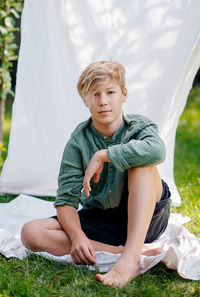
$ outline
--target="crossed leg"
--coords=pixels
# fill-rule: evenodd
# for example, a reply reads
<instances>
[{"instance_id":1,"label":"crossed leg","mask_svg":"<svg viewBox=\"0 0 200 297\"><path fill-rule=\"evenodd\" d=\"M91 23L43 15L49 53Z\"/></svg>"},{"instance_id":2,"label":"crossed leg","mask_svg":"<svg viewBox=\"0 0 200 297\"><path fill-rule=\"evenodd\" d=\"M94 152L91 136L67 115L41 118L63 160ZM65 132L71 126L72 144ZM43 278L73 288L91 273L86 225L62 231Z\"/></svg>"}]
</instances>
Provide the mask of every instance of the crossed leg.
<instances>
[{"instance_id":1,"label":"crossed leg","mask_svg":"<svg viewBox=\"0 0 200 297\"><path fill-rule=\"evenodd\" d=\"M140 264L140 258L142 251L149 256L151 252L147 251L143 251L145 237L152 217L156 202L160 200L162 193L162 183L156 167L154 166L148 166L146 167L129 168L128 179L128 188L129 192L128 201L128 221L127 240L121 255L110 271L103 275L98 273L96 276L96 280L105 284L105 285L112 286L122 287L130 280L139 274ZM161 252L161 249L152 251L154 255Z\"/></svg>"},{"instance_id":2,"label":"crossed leg","mask_svg":"<svg viewBox=\"0 0 200 297\"><path fill-rule=\"evenodd\" d=\"M31 221L25 224L22 229L21 234L21 239L24 246L33 251L36 252L46 251L47 252L54 255L59 256L70 254L71 248L71 242L69 238L62 228L60 224L56 219L52 218L45 218ZM95 251L104 251L117 254L122 252L123 247L114 246L92 240L91 241Z\"/></svg>"},{"instance_id":3,"label":"crossed leg","mask_svg":"<svg viewBox=\"0 0 200 297\"><path fill-rule=\"evenodd\" d=\"M57 220L52 218L45 218L31 221L25 224L22 229L21 234L21 239L24 246L33 251L36 252L46 251L47 252L54 255L59 256L70 254L71 248L71 243L69 238L63 230L61 226ZM95 251L104 251L109 252L115 254L122 254L123 246L114 246L91 240L93 246ZM142 253L145 255L155 255L156 253L160 253L160 249L147 250L143 247Z\"/></svg>"},{"instance_id":4,"label":"crossed leg","mask_svg":"<svg viewBox=\"0 0 200 297\"><path fill-rule=\"evenodd\" d=\"M150 251L144 249L144 242L147 231L156 203L160 199L162 192L162 184L158 173L156 167L150 166L146 167L140 167L132 169L129 169L128 184L129 195L128 200L128 224L127 241L124 247L118 247L91 240L93 246L95 251L104 251L117 254L121 252L121 256L109 272L103 275L98 273L96 276L96 280L104 283L105 285L121 287L125 285L130 280L139 273L140 261L140 254L155 255L161 252L161 249L154 249ZM71 242L69 238L62 228L58 221L52 218L47 218L45 219L36 220L26 223L22 229L21 235L21 239L24 245L31 250L36 252L45 251L54 255L59 256L71 253Z\"/></svg>"}]
</instances>

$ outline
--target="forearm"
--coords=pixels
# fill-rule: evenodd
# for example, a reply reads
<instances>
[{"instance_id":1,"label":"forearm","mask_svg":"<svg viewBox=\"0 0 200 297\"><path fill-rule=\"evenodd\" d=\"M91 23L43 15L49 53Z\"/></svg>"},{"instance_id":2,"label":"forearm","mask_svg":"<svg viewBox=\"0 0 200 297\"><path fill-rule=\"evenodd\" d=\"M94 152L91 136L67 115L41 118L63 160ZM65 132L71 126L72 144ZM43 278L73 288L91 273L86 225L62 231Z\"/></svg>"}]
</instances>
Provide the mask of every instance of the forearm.
<instances>
[{"instance_id":1,"label":"forearm","mask_svg":"<svg viewBox=\"0 0 200 297\"><path fill-rule=\"evenodd\" d=\"M58 206L57 211L58 219L62 227L69 238L70 238L71 242L71 249L70 253L75 264L83 263L88 264L92 264L92 265L96 263L95 258L96 258L95 254L94 249L90 241L82 230L80 222L79 216L76 209L70 206Z\"/></svg>"},{"instance_id":2,"label":"forearm","mask_svg":"<svg viewBox=\"0 0 200 297\"><path fill-rule=\"evenodd\" d=\"M57 214L59 222L67 235L68 235L71 240L72 242L74 238L79 236L82 232L80 221L77 211L74 207L66 205L62 206L57 207Z\"/></svg>"},{"instance_id":3,"label":"forearm","mask_svg":"<svg viewBox=\"0 0 200 297\"><path fill-rule=\"evenodd\" d=\"M139 140L133 139L128 142L129 143L113 145L108 148L108 156L112 162L115 167L121 172L127 169L134 167L146 166L151 165L156 165L164 161L165 157L165 147L163 141L158 137L153 138L150 137L145 139Z\"/></svg>"}]
</instances>

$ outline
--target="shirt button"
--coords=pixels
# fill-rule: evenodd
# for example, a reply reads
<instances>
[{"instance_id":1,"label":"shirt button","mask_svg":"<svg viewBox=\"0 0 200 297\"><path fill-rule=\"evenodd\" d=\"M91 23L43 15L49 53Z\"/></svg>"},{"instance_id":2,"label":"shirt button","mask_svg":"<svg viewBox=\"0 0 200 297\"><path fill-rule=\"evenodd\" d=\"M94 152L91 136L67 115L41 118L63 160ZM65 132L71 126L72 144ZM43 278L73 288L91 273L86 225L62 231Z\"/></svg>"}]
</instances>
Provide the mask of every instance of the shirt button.
<instances>
[{"instance_id":1,"label":"shirt button","mask_svg":"<svg viewBox=\"0 0 200 297\"><path fill-rule=\"evenodd\" d=\"M110 189L107 191L110 193L113 191Z\"/></svg>"},{"instance_id":2,"label":"shirt button","mask_svg":"<svg viewBox=\"0 0 200 297\"><path fill-rule=\"evenodd\" d=\"M105 139L107 139L107 136L102 137Z\"/></svg>"},{"instance_id":3,"label":"shirt button","mask_svg":"<svg viewBox=\"0 0 200 297\"><path fill-rule=\"evenodd\" d=\"M109 171L112 172L113 171L113 167L112 169L111 167Z\"/></svg>"}]
</instances>

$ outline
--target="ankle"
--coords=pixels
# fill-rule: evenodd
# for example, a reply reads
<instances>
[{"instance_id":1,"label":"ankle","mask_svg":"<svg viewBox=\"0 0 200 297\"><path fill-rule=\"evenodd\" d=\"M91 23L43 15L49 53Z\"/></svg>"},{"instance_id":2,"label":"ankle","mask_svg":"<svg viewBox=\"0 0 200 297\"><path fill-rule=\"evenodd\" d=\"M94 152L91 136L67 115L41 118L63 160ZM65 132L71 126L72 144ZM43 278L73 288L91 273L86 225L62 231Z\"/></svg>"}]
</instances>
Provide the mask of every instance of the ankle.
<instances>
[{"instance_id":1,"label":"ankle","mask_svg":"<svg viewBox=\"0 0 200 297\"><path fill-rule=\"evenodd\" d=\"M127 263L134 263L139 266L140 266L140 263L141 253L136 253L132 251L134 250L129 251L131 250L125 250L125 248L122 252L121 257L124 257L122 258L126 259Z\"/></svg>"}]
</instances>

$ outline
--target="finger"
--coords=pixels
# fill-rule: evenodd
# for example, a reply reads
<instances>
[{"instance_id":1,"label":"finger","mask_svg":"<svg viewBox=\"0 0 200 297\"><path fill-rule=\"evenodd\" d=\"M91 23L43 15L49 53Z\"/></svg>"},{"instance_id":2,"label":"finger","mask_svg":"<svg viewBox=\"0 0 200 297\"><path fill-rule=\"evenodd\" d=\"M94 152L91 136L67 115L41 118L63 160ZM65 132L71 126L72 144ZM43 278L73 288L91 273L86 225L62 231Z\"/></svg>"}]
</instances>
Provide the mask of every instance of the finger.
<instances>
[{"instance_id":1,"label":"finger","mask_svg":"<svg viewBox=\"0 0 200 297\"><path fill-rule=\"evenodd\" d=\"M93 247L89 249L91 255L95 261L96 263L96 255L94 250Z\"/></svg>"},{"instance_id":2,"label":"finger","mask_svg":"<svg viewBox=\"0 0 200 297\"><path fill-rule=\"evenodd\" d=\"M89 164L85 172L85 177L84 178L87 183L90 183L91 178L93 177L96 172L96 169L94 168Z\"/></svg>"},{"instance_id":3,"label":"finger","mask_svg":"<svg viewBox=\"0 0 200 297\"><path fill-rule=\"evenodd\" d=\"M84 252L83 250L85 257L89 263L89 264L93 264L92 265L96 263L96 257L95 253L91 253L91 249L84 249Z\"/></svg>"},{"instance_id":4,"label":"finger","mask_svg":"<svg viewBox=\"0 0 200 297\"><path fill-rule=\"evenodd\" d=\"M80 259L75 255L73 255L71 254L72 259L75 265L76 263L76 265L80 264Z\"/></svg>"},{"instance_id":5,"label":"finger","mask_svg":"<svg viewBox=\"0 0 200 297\"><path fill-rule=\"evenodd\" d=\"M89 197L90 191L91 191L90 182L89 181L91 180L87 180L85 177L84 180L83 185L86 196Z\"/></svg>"},{"instance_id":6,"label":"finger","mask_svg":"<svg viewBox=\"0 0 200 297\"><path fill-rule=\"evenodd\" d=\"M86 264L90 264L90 262L88 260L86 256L85 256L83 251L79 251L79 257L81 261L81 263Z\"/></svg>"},{"instance_id":7,"label":"finger","mask_svg":"<svg viewBox=\"0 0 200 297\"><path fill-rule=\"evenodd\" d=\"M89 186L84 184L83 188L84 186L84 190L87 198L88 197L89 197L91 191L90 184Z\"/></svg>"},{"instance_id":8,"label":"finger","mask_svg":"<svg viewBox=\"0 0 200 297\"><path fill-rule=\"evenodd\" d=\"M86 181L88 181L89 182L93 175L94 175L95 171L94 172L89 164L85 172L85 177Z\"/></svg>"},{"instance_id":9,"label":"finger","mask_svg":"<svg viewBox=\"0 0 200 297\"><path fill-rule=\"evenodd\" d=\"M97 172L94 176L93 181L96 183L98 183L100 178L100 174L97 174Z\"/></svg>"},{"instance_id":10,"label":"finger","mask_svg":"<svg viewBox=\"0 0 200 297\"><path fill-rule=\"evenodd\" d=\"M94 175L93 181L96 183L98 183L100 178L100 175L103 169L103 168L102 164L96 171Z\"/></svg>"}]
</instances>

